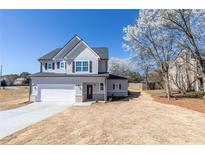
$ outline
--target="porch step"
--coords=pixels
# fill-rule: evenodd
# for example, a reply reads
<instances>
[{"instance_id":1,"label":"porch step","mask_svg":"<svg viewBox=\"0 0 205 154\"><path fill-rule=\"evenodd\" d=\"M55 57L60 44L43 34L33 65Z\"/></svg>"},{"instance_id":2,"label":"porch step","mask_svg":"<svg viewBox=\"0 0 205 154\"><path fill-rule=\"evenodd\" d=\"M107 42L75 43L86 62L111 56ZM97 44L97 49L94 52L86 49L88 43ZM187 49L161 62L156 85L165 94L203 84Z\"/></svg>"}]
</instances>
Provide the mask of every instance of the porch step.
<instances>
[{"instance_id":1,"label":"porch step","mask_svg":"<svg viewBox=\"0 0 205 154\"><path fill-rule=\"evenodd\" d=\"M93 101L89 101L91 102L76 102L72 105L75 106L89 106L93 103L95 102Z\"/></svg>"}]
</instances>

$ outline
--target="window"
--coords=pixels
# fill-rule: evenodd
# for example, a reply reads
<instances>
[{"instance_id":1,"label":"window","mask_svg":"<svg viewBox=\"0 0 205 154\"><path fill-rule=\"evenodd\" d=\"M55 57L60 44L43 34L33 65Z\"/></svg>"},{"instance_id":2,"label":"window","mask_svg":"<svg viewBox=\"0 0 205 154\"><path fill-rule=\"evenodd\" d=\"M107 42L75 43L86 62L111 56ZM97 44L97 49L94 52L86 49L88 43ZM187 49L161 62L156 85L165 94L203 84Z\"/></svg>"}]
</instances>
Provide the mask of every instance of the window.
<instances>
[{"instance_id":1,"label":"window","mask_svg":"<svg viewBox=\"0 0 205 154\"><path fill-rule=\"evenodd\" d=\"M57 62L57 69L61 68L60 67L60 62Z\"/></svg>"},{"instance_id":2,"label":"window","mask_svg":"<svg viewBox=\"0 0 205 154\"><path fill-rule=\"evenodd\" d=\"M75 64L75 71L78 72L88 72L88 61L76 61Z\"/></svg>"},{"instance_id":3,"label":"window","mask_svg":"<svg viewBox=\"0 0 205 154\"><path fill-rule=\"evenodd\" d=\"M116 83L115 84L116 89L119 89L119 85L120 84Z\"/></svg>"},{"instance_id":4,"label":"window","mask_svg":"<svg viewBox=\"0 0 205 154\"><path fill-rule=\"evenodd\" d=\"M81 72L81 62L76 62L76 72Z\"/></svg>"},{"instance_id":5,"label":"window","mask_svg":"<svg viewBox=\"0 0 205 154\"><path fill-rule=\"evenodd\" d=\"M87 71L86 72L88 71L88 62L85 62L84 60L83 65L83 71Z\"/></svg>"},{"instance_id":6,"label":"window","mask_svg":"<svg viewBox=\"0 0 205 154\"><path fill-rule=\"evenodd\" d=\"M100 90L103 91L104 89L104 84L102 83L100 83Z\"/></svg>"},{"instance_id":7,"label":"window","mask_svg":"<svg viewBox=\"0 0 205 154\"><path fill-rule=\"evenodd\" d=\"M48 65L48 69L52 69L52 64L50 62Z\"/></svg>"},{"instance_id":8,"label":"window","mask_svg":"<svg viewBox=\"0 0 205 154\"><path fill-rule=\"evenodd\" d=\"M116 83L114 84L113 85L113 90L117 89L115 90L121 90L122 87L120 83Z\"/></svg>"},{"instance_id":9,"label":"window","mask_svg":"<svg viewBox=\"0 0 205 154\"><path fill-rule=\"evenodd\" d=\"M113 84L113 91L115 88L115 84Z\"/></svg>"},{"instance_id":10,"label":"window","mask_svg":"<svg viewBox=\"0 0 205 154\"><path fill-rule=\"evenodd\" d=\"M65 62L60 62L60 68L63 69L65 68Z\"/></svg>"}]
</instances>

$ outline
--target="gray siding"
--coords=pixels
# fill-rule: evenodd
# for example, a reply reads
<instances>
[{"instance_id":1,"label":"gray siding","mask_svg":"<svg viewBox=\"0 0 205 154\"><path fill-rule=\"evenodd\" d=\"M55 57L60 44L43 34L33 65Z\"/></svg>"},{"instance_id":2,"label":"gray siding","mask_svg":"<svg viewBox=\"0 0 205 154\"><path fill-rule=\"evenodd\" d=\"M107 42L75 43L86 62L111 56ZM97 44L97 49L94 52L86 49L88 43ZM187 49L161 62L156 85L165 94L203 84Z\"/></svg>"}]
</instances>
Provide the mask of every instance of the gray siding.
<instances>
[{"instance_id":1,"label":"gray siding","mask_svg":"<svg viewBox=\"0 0 205 154\"><path fill-rule=\"evenodd\" d=\"M79 46L74 49L71 53L67 55L66 59L67 63L67 73L69 74L73 74L72 69L72 62L76 60L85 60L92 61L92 74L98 74L98 57L83 43L82 42Z\"/></svg>"},{"instance_id":2,"label":"gray siding","mask_svg":"<svg viewBox=\"0 0 205 154\"><path fill-rule=\"evenodd\" d=\"M98 71L101 72L107 72L108 62L107 60L99 60L99 64Z\"/></svg>"},{"instance_id":3,"label":"gray siding","mask_svg":"<svg viewBox=\"0 0 205 154\"><path fill-rule=\"evenodd\" d=\"M38 85L43 84L56 85L60 84L64 85L69 84L75 85L76 95L79 96L83 96L84 92L85 94L87 90L86 88L86 84L93 84L93 97L95 94L95 99L97 99L98 97L96 96L99 96L99 99L100 101L103 94L104 97L104 91L100 91L99 89L99 85L100 83L104 83L105 85L105 77L32 77L32 87L33 85L32 92L32 96L37 98L35 99L38 100L39 100L39 96L38 91L39 93Z\"/></svg>"},{"instance_id":4,"label":"gray siding","mask_svg":"<svg viewBox=\"0 0 205 154\"><path fill-rule=\"evenodd\" d=\"M128 80L120 79L122 80L117 79L119 80L115 79L111 79L107 80L107 88L108 96L113 96L111 95L116 96L128 96ZM114 84L116 83L120 83L121 85L121 89L113 89L113 84Z\"/></svg>"},{"instance_id":5,"label":"gray siding","mask_svg":"<svg viewBox=\"0 0 205 154\"><path fill-rule=\"evenodd\" d=\"M85 60L92 61L92 74L98 74L98 59L97 55L95 55L91 49L86 46L83 42L80 42L73 50L73 51L68 54L65 58L66 68L64 69L60 69L62 68L57 69L57 62L61 60L47 61L41 61L42 65L42 72L62 73L73 74L73 70L72 72L73 66L73 61L78 60ZM55 64L55 69L49 69L45 70L45 63L52 63L54 62ZM90 74L90 73L91 72L87 73ZM103 67L102 65L101 67ZM77 74L76 72L75 74Z\"/></svg>"}]
</instances>

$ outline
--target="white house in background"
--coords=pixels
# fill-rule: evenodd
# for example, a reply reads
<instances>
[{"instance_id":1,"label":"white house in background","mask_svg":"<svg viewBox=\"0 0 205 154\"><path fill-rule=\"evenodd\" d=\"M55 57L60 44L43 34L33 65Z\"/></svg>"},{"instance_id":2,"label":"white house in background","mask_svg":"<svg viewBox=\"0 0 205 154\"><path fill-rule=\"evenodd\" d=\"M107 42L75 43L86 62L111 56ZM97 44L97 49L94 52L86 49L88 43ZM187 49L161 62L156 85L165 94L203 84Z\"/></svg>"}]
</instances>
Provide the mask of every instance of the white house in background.
<instances>
[{"instance_id":1,"label":"white house in background","mask_svg":"<svg viewBox=\"0 0 205 154\"><path fill-rule=\"evenodd\" d=\"M108 96L120 96L124 97L128 96L128 79L118 76L109 74L108 69L108 48L92 48L84 41L76 35L62 48L58 48L52 51L38 59L40 63L40 72L35 74L31 74L31 84L32 88L30 98L32 101L39 102L66 102L71 104L75 102L84 102L92 100L106 101Z\"/></svg>"},{"instance_id":2,"label":"white house in background","mask_svg":"<svg viewBox=\"0 0 205 154\"><path fill-rule=\"evenodd\" d=\"M199 66L193 55L192 55L190 51L184 50L183 51L179 53L176 59L170 65L169 76L170 74L170 86L172 89L173 90L178 91L181 89L185 90L183 91L189 90L198 91L202 90L203 86L203 81L202 74L200 70ZM202 52L202 59L205 63L205 56Z\"/></svg>"}]
</instances>

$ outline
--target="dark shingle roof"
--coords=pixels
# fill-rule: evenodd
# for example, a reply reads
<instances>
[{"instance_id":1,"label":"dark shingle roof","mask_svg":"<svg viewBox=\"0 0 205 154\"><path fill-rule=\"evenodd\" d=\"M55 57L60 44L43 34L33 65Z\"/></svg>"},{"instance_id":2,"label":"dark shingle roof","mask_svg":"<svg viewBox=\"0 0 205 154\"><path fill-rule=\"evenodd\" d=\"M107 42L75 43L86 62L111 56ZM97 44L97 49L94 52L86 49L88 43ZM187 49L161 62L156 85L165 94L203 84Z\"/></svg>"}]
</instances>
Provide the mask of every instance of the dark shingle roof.
<instances>
[{"instance_id":1,"label":"dark shingle roof","mask_svg":"<svg viewBox=\"0 0 205 154\"><path fill-rule=\"evenodd\" d=\"M40 73L36 73L29 76L34 77L99 77L97 76L101 77L105 76L105 77L109 75L108 73L100 74L72 74L60 73L56 73L42 72L38 72Z\"/></svg>"},{"instance_id":2,"label":"dark shingle roof","mask_svg":"<svg viewBox=\"0 0 205 154\"><path fill-rule=\"evenodd\" d=\"M96 47L91 49L102 59L108 59L108 48L105 47L97 48Z\"/></svg>"},{"instance_id":3,"label":"dark shingle roof","mask_svg":"<svg viewBox=\"0 0 205 154\"><path fill-rule=\"evenodd\" d=\"M82 41L84 41L76 35L70 40L69 40L63 48L57 48L46 54L38 59L39 60L51 60L55 57L57 59L62 59L75 47ZM108 59L108 48L103 47L99 48L97 48L95 47L91 49L102 59Z\"/></svg>"},{"instance_id":4,"label":"dark shingle roof","mask_svg":"<svg viewBox=\"0 0 205 154\"><path fill-rule=\"evenodd\" d=\"M110 76L106 79L122 79L127 80L127 78L115 75L111 74L108 75Z\"/></svg>"},{"instance_id":5,"label":"dark shingle roof","mask_svg":"<svg viewBox=\"0 0 205 154\"><path fill-rule=\"evenodd\" d=\"M38 59L39 60L50 60L59 53L59 51L63 48L57 48L55 49L43 56Z\"/></svg>"}]
</instances>

